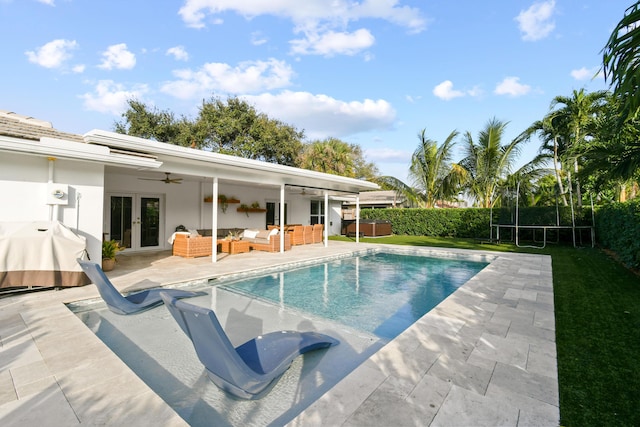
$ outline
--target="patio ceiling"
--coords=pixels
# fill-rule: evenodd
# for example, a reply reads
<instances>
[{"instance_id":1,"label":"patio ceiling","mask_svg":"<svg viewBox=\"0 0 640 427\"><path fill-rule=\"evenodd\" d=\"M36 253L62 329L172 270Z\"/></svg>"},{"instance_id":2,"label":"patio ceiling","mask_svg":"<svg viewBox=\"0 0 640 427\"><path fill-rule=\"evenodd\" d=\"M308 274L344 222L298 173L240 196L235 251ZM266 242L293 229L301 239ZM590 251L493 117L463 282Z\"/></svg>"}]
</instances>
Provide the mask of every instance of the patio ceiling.
<instances>
[{"instance_id":1,"label":"patio ceiling","mask_svg":"<svg viewBox=\"0 0 640 427\"><path fill-rule=\"evenodd\" d=\"M274 187L283 185L294 190L320 194L326 192L331 195L357 194L361 192L380 189L377 184L366 181L275 164L200 150L99 130L93 130L83 135L86 143L105 146L115 149L152 157L163 164L152 172L146 172L144 168L138 169L137 176L164 178L164 172L171 172L173 177L211 183L214 177L227 182L245 183L249 182L254 185Z\"/></svg>"}]
</instances>

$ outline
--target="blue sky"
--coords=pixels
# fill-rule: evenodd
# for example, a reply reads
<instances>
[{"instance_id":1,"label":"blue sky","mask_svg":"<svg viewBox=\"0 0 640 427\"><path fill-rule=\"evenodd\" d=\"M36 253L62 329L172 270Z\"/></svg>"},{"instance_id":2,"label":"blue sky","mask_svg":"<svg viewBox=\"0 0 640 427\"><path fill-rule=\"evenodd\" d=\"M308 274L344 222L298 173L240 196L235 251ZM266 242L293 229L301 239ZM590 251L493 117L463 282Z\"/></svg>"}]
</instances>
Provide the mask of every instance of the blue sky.
<instances>
[{"instance_id":1,"label":"blue sky","mask_svg":"<svg viewBox=\"0 0 640 427\"><path fill-rule=\"evenodd\" d=\"M0 35L2 39L0 75L0 108L51 122L59 130L81 134L93 129L111 130L126 109L126 100L134 97L156 108L193 118L204 98L242 96L260 111L304 131L308 139L334 137L360 145L382 173L405 180L410 157L418 145L418 133L424 128L428 137L442 143L452 131L470 132L474 138L491 117L508 122L505 143L548 112L551 100L558 95L569 96L574 89L599 90L609 88L601 75L593 79L601 65L601 49L632 0L486 0L482 1L420 0L185 0L181 1L101 0L0 0ZM528 162L537 153L538 140L527 143L518 164Z\"/></svg>"}]
</instances>

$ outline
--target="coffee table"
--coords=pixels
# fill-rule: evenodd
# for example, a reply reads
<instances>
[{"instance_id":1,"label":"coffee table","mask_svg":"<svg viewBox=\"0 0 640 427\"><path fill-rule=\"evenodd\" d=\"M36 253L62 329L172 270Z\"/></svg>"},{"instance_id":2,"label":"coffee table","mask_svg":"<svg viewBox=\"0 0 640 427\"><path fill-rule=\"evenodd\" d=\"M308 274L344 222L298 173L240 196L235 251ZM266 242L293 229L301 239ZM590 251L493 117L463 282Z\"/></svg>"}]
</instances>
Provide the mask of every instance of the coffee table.
<instances>
[{"instance_id":1,"label":"coffee table","mask_svg":"<svg viewBox=\"0 0 640 427\"><path fill-rule=\"evenodd\" d=\"M221 239L216 241L220 246L221 252L232 254L244 253L249 252L250 248L250 242L246 241L238 240L229 240Z\"/></svg>"}]
</instances>

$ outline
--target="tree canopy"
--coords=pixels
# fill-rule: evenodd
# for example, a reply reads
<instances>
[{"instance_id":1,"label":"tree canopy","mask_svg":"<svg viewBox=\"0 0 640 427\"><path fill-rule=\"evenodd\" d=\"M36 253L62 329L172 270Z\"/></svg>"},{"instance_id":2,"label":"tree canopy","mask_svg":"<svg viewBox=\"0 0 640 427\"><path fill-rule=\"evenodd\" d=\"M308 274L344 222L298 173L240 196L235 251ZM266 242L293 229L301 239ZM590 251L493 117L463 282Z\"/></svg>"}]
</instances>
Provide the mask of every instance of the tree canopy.
<instances>
[{"instance_id":1,"label":"tree canopy","mask_svg":"<svg viewBox=\"0 0 640 427\"><path fill-rule=\"evenodd\" d=\"M378 173L376 165L367 161L360 146L356 144L350 144L335 138L328 138L324 140L316 140L305 144L297 159L297 166L304 169L361 179L373 179Z\"/></svg>"},{"instance_id":2,"label":"tree canopy","mask_svg":"<svg viewBox=\"0 0 640 427\"><path fill-rule=\"evenodd\" d=\"M259 112L245 101L235 97L224 100L213 98L208 101L203 101L196 119L191 121L185 117L177 119L172 113L152 108L137 100L128 100L129 109L122 115L124 120L115 124L115 131L121 133L194 148L205 149L221 153L286 165L293 166L302 147L303 132Z\"/></svg>"}]
</instances>

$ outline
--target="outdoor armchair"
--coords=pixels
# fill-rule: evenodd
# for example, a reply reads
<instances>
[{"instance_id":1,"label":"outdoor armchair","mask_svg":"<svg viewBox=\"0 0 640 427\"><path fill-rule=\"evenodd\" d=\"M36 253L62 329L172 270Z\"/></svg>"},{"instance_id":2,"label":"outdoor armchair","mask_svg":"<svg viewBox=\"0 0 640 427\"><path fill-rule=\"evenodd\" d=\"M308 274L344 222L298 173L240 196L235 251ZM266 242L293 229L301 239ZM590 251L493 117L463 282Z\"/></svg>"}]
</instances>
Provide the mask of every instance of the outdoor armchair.
<instances>
[{"instance_id":1,"label":"outdoor armchair","mask_svg":"<svg viewBox=\"0 0 640 427\"><path fill-rule=\"evenodd\" d=\"M84 272L96 286L102 298L110 310L117 314L125 315L137 313L154 307L162 304L162 300L159 294L160 291L177 298L183 298L203 295L203 292L194 292L172 289L164 289L160 288L145 290L125 296L119 293L98 264L80 259L76 259Z\"/></svg>"},{"instance_id":2,"label":"outdoor armchair","mask_svg":"<svg viewBox=\"0 0 640 427\"><path fill-rule=\"evenodd\" d=\"M309 351L336 345L340 342L329 336L314 332L276 331L258 336L235 348L232 344L212 310L177 300L168 293L162 292L160 294L170 312L180 327L191 340L200 361L205 367L209 378L221 389L237 397L245 399L256 399L262 397L279 376L283 374L297 356Z\"/></svg>"}]
</instances>

